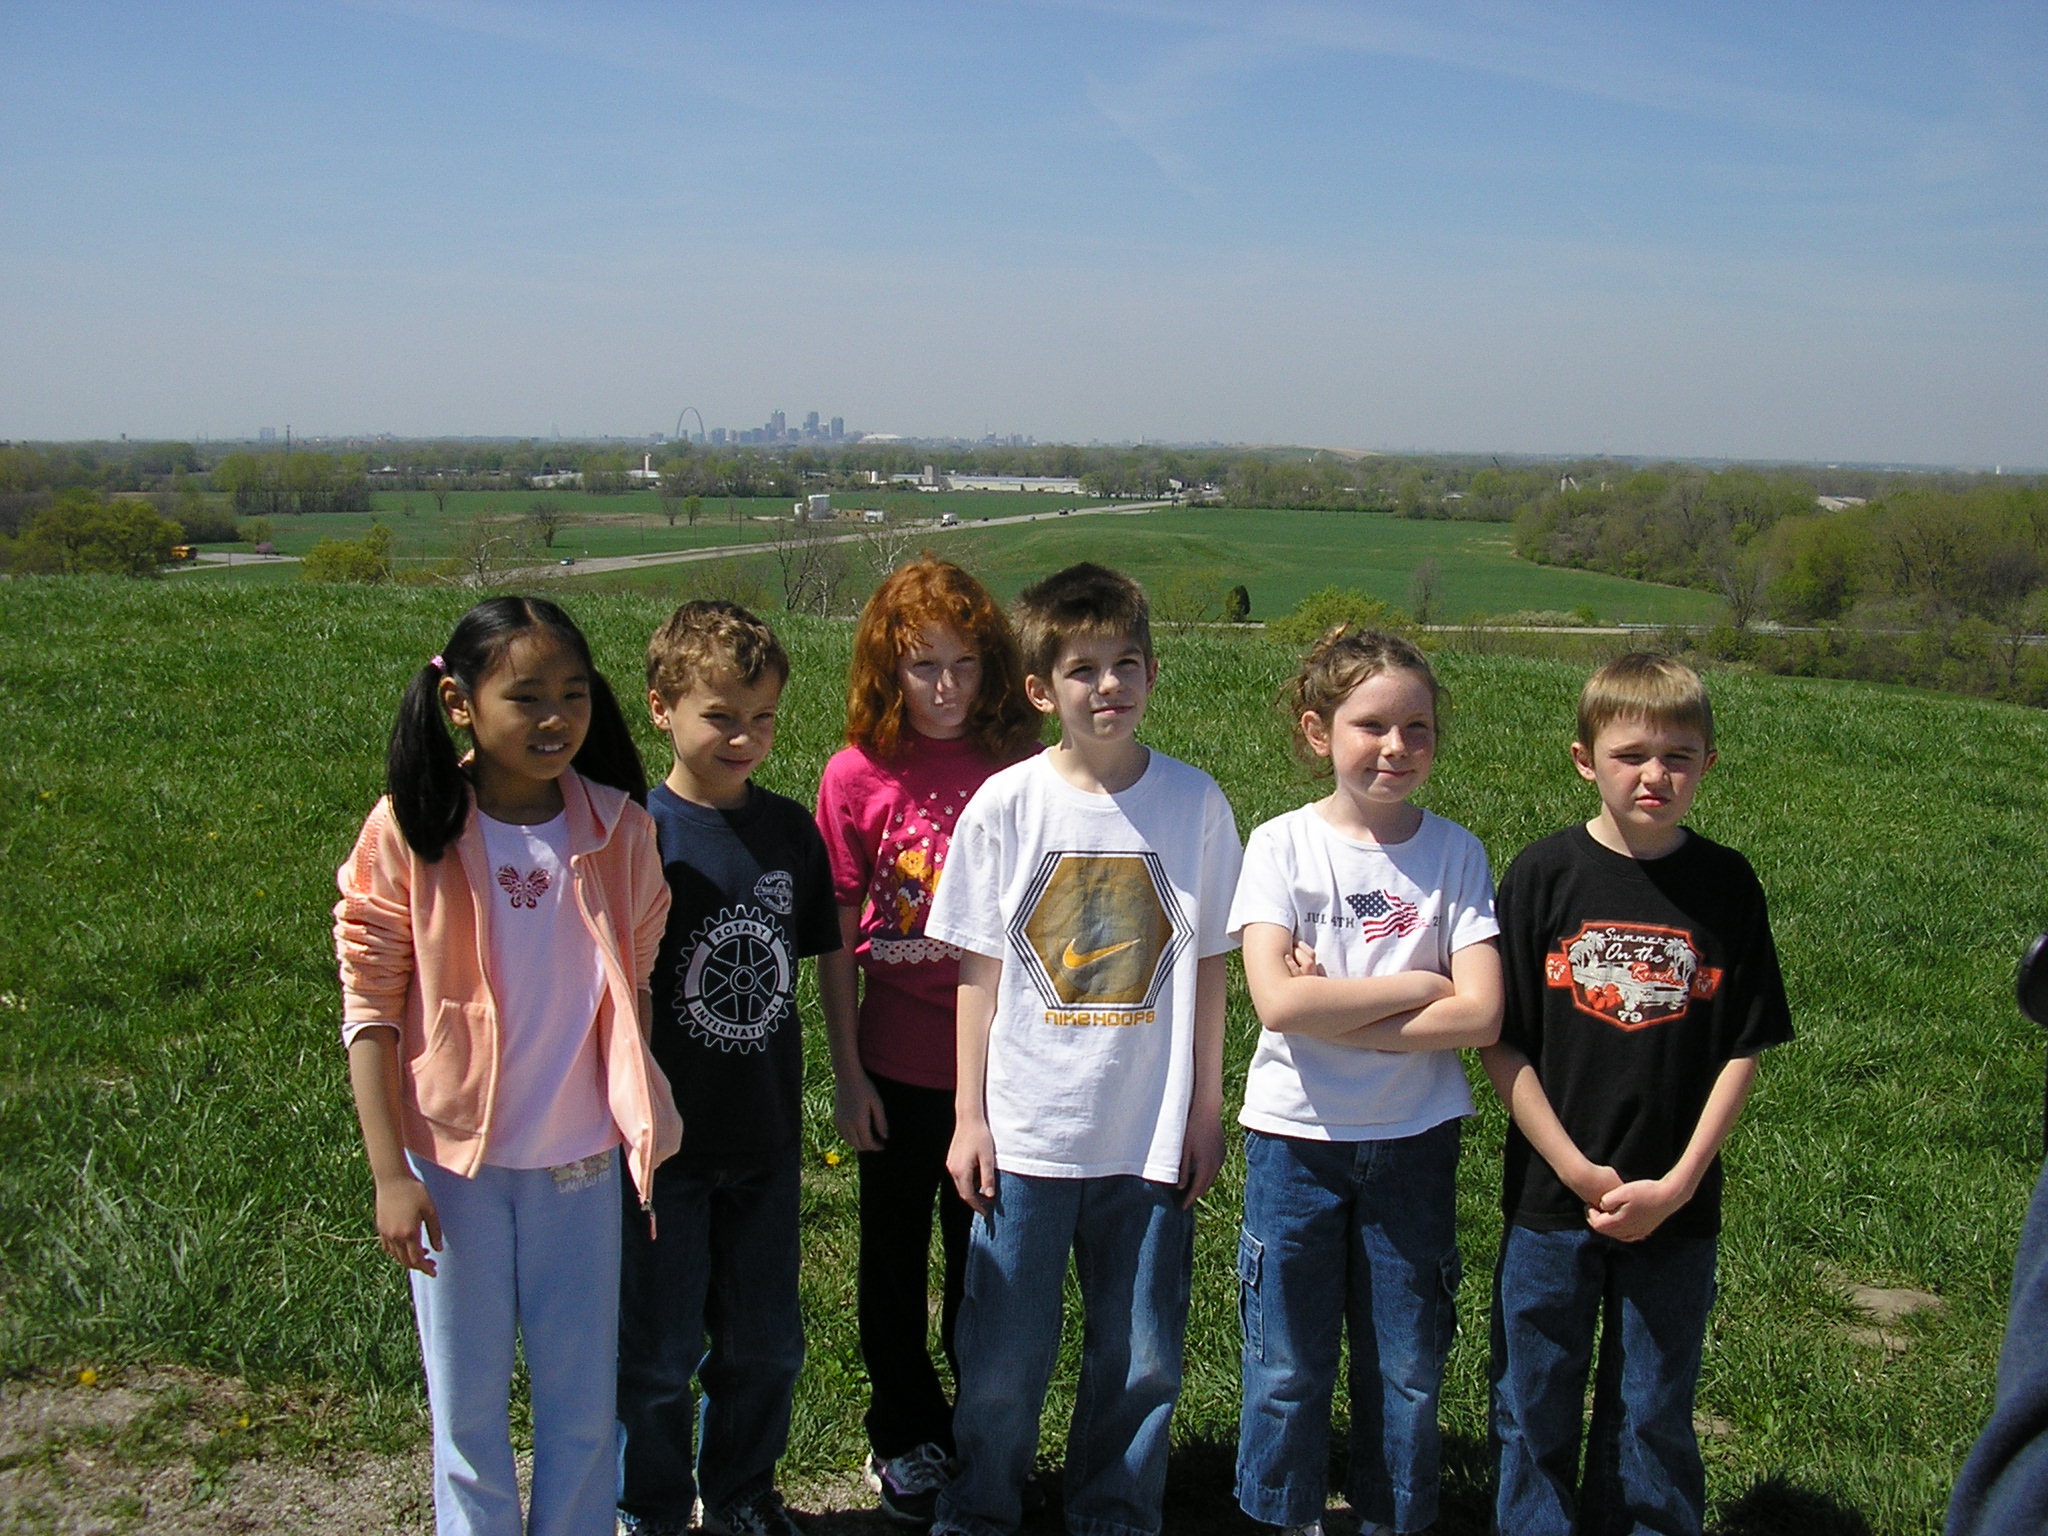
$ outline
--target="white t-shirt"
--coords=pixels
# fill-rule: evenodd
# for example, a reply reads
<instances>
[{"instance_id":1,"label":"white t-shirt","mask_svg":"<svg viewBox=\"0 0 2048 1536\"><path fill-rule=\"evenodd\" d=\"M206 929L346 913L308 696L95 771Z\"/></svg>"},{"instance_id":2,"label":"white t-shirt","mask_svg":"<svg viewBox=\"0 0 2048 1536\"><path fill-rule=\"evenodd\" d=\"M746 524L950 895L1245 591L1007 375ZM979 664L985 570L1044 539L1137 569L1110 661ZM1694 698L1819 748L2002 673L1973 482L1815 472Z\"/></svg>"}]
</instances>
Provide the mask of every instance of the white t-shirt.
<instances>
[{"instance_id":1,"label":"white t-shirt","mask_svg":"<svg viewBox=\"0 0 2048 1536\"><path fill-rule=\"evenodd\" d=\"M1268 821L1251 833L1229 919L1230 935L1239 939L1249 923L1274 923L1312 946L1327 976L1358 977L1428 969L1448 976L1453 953L1497 935L1490 870L1484 848L1470 831L1427 812L1414 836L1393 846L1355 841L1338 834L1311 804ZM1473 1111L1470 1091L1455 1050L1383 1053L1263 1028L1248 1072L1241 1124L1263 1132L1312 1140L1351 1141L1402 1138Z\"/></svg>"},{"instance_id":2,"label":"white t-shirt","mask_svg":"<svg viewBox=\"0 0 2048 1536\"><path fill-rule=\"evenodd\" d=\"M985 1100L999 1168L1016 1174L1073 1178L1128 1175L1177 1182L1194 1079L1194 1001L1197 961L1232 949L1225 920L1241 857L1234 817L1219 787L1204 772L1155 751L1138 782L1115 795L1086 793L1062 780L1042 754L991 775L962 811L925 926L927 936L1004 961L988 1045Z\"/></svg>"},{"instance_id":3,"label":"white t-shirt","mask_svg":"<svg viewBox=\"0 0 2048 1536\"><path fill-rule=\"evenodd\" d=\"M489 972L498 1013L500 1061L486 1157L491 1165L512 1168L556 1167L603 1151L619 1142L604 1087L594 1025L605 980L596 942L580 915L571 888L566 814L532 827L503 823L478 813L493 883L486 892Z\"/></svg>"}]
</instances>

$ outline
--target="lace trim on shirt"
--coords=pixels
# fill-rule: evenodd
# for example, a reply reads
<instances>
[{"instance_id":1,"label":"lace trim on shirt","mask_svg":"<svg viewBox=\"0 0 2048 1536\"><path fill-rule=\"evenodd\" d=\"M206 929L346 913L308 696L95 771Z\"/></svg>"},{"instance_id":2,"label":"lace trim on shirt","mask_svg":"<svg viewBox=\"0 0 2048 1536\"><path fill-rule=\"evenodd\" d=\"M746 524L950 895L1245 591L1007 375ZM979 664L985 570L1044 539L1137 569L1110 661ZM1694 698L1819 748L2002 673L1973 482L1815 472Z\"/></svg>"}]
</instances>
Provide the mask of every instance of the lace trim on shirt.
<instances>
[{"instance_id":1,"label":"lace trim on shirt","mask_svg":"<svg viewBox=\"0 0 2048 1536\"><path fill-rule=\"evenodd\" d=\"M909 964L958 959L962 951L953 946L930 938L887 939L876 936L870 940L869 955L872 962L886 965Z\"/></svg>"}]
</instances>

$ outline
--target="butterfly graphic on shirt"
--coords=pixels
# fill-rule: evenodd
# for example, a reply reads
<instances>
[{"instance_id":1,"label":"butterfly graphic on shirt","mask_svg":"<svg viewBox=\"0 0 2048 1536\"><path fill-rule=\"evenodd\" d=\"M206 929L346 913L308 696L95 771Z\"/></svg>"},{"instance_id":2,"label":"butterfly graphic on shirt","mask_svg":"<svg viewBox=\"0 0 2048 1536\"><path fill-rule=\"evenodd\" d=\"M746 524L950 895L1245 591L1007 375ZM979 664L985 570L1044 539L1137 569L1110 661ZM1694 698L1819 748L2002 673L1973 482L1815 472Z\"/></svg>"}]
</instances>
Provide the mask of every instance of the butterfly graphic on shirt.
<instances>
[{"instance_id":1,"label":"butterfly graphic on shirt","mask_svg":"<svg viewBox=\"0 0 2048 1536\"><path fill-rule=\"evenodd\" d=\"M496 873L496 881L508 894L511 907L536 909L539 897L549 889L552 880L546 870L537 868L522 875L515 866L508 864L500 867Z\"/></svg>"}]
</instances>

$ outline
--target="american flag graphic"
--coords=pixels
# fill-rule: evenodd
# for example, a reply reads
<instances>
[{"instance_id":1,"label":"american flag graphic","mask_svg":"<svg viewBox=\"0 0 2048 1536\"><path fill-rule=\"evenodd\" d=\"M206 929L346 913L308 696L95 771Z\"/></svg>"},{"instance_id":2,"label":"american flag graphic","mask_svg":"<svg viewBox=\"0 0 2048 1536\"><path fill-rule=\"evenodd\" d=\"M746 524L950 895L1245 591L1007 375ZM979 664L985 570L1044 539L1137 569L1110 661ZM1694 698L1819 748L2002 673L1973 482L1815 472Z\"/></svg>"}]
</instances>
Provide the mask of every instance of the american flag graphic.
<instances>
[{"instance_id":1,"label":"american flag graphic","mask_svg":"<svg viewBox=\"0 0 2048 1536\"><path fill-rule=\"evenodd\" d=\"M1419 920L1418 908L1413 904L1383 889L1361 894L1348 895L1345 901L1360 922L1362 935L1368 939L1376 939L1388 936L1406 936L1417 927Z\"/></svg>"}]
</instances>

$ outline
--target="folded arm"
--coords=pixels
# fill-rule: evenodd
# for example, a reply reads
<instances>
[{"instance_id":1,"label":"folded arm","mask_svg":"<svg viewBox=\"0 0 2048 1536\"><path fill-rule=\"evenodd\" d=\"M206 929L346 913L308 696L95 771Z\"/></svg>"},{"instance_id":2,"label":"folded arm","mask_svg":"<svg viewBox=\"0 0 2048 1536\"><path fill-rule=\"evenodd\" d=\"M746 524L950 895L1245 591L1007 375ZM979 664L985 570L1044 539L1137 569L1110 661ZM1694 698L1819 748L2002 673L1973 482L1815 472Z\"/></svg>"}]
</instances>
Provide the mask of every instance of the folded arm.
<instances>
[{"instance_id":1,"label":"folded arm","mask_svg":"<svg viewBox=\"0 0 2048 1536\"><path fill-rule=\"evenodd\" d=\"M1391 1016L1412 1013L1454 994L1452 978L1431 971L1405 971L1382 976L1333 978L1322 974L1319 967L1297 961L1295 935L1275 923L1249 923L1241 933L1247 985L1262 1025L1278 1033L1298 1033L1316 1038L1335 1039Z\"/></svg>"}]
</instances>

